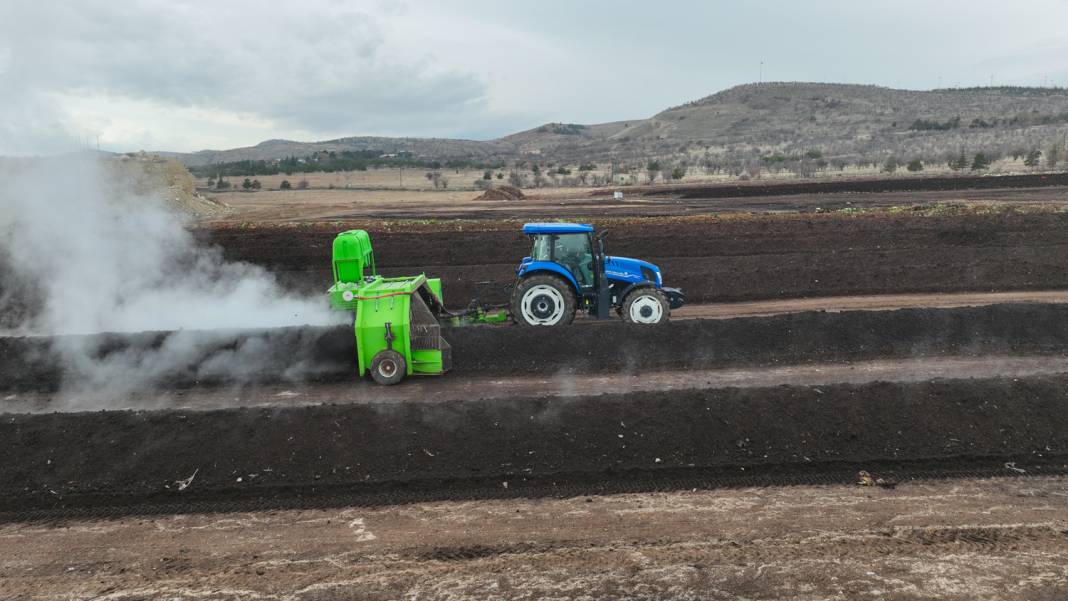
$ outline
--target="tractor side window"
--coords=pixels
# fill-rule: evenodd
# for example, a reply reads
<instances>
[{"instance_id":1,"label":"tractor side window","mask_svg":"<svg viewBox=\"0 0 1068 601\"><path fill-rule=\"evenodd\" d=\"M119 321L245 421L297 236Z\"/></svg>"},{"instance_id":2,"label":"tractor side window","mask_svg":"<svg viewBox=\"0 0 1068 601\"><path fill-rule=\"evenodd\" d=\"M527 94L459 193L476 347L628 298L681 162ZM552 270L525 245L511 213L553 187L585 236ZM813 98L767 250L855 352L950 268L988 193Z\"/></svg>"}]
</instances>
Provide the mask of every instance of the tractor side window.
<instances>
[{"instance_id":1,"label":"tractor side window","mask_svg":"<svg viewBox=\"0 0 1068 601\"><path fill-rule=\"evenodd\" d=\"M568 267L580 285L585 286L592 285L592 275L591 264L593 260L589 236L585 234L566 234L557 236L555 247L555 258L556 262Z\"/></svg>"},{"instance_id":2,"label":"tractor side window","mask_svg":"<svg viewBox=\"0 0 1068 601\"><path fill-rule=\"evenodd\" d=\"M551 255L553 240L553 236L549 235L540 235L534 237L534 242L531 257L535 261L552 261L552 255Z\"/></svg>"}]
</instances>

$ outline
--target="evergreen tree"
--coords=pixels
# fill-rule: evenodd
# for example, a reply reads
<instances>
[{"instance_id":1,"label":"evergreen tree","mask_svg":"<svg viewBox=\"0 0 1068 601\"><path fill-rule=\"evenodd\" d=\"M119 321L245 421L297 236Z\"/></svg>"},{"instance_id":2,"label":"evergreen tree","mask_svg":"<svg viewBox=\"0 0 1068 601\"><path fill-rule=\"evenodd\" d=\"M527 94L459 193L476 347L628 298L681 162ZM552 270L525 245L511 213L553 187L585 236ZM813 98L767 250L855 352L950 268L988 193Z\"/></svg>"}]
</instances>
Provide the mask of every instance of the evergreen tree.
<instances>
[{"instance_id":1,"label":"evergreen tree","mask_svg":"<svg viewBox=\"0 0 1068 601\"><path fill-rule=\"evenodd\" d=\"M1032 167L1038 167L1042 152L1036 149L1032 149L1027 155L1024 161L1025 166Z\"/></svg>"},{"instance_id":2,"label":"evergreen tree","mask_svg":"<svg viewBox=\"0 0 1068 601\"><path fill-rule=\"evenodd\" d=\"M975 155L972 162L971 166L971 170L975 171L980 170L987 169L990 165L990 161L985 154L980 152Z\"/></svg>"}]
</instances>

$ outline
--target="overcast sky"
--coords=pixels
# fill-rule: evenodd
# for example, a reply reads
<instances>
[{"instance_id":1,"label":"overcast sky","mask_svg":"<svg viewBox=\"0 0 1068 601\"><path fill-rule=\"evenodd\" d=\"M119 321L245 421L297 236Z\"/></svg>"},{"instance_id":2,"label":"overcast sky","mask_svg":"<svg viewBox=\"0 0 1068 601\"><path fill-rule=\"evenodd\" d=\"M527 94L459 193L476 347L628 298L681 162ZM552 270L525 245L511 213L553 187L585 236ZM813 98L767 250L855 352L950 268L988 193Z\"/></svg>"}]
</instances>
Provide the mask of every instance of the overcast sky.
<instances>
[{"instance_id":1,"label":"overcast sky","mask_svg":"<svg viewBox=\"0 0 1068 601\"><path fill-rule=\"evenodd\" d=\"M271 138L318 140L351 135L425 136L488 139L552 121L590 123L639 118L734 85L758 81L763 59L763 80L866 83L910 89L997 84L1068 86L1068 0L859 2L852 0L765 1L659 1L317 0L295 2L142 0L0 0L0 156L70 151L88 142L107 150L192 150L250 145Z\"/></svg>"}]
</instances>

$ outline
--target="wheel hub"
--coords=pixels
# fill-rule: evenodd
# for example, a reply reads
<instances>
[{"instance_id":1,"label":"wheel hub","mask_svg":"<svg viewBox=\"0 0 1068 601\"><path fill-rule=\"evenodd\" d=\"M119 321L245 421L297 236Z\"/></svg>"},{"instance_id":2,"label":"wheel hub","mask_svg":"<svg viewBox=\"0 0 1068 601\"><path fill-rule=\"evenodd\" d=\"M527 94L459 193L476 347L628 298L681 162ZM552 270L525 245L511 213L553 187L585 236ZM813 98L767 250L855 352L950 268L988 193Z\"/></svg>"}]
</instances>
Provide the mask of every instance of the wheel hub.
<instances>
[{"instance_id":1,"label":"wheel hub","mask_svg":"<svg viewBox=\"0 0 1068 601\"><path fill-rule=\"evenodd\" d=\"M551 316L554 308L553 300L545 296L540 296L533 302L533 313L539 318L543 319Z\"/></svg>"}]
</instances>

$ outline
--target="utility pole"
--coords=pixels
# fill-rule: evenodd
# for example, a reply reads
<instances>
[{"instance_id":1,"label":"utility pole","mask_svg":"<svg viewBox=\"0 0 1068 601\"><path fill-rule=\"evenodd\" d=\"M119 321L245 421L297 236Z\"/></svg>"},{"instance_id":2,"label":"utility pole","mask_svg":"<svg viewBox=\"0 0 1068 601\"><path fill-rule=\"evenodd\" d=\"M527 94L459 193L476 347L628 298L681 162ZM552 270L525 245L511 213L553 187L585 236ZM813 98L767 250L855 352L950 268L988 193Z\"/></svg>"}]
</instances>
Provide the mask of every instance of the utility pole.
<instances>
[{"instance_id":1,"label":"utility pole","mask_svg":"<svg viewBox=\"0 0 1068 601\"><path fill-rule=\"evenodd\" d=\"M762 58L761 59L759 65L758 79L758 83L762 83L762 74L763 66L764 62Z\"/></svg>"}]
</instances>

